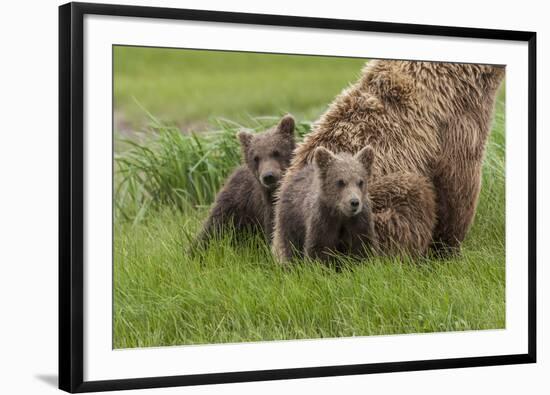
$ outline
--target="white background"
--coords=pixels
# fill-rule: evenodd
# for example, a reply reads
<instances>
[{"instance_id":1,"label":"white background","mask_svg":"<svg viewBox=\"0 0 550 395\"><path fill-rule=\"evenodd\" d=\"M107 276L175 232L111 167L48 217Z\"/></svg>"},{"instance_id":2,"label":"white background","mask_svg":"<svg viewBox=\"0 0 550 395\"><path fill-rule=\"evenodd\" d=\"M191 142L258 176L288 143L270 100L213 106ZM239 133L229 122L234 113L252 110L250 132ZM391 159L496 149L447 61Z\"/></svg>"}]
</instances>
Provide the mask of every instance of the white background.
<instances>
[{"instance_id":1,"label":"white background","mask_svg":"<svg viewBox=\"0 0 550 395\"><path fill-rule=\"evenodd\" d=\"M0 145L0 167L1 171L0 214L1 247L0 252L0 298L1 302L0 347L0 391L9 394L54 393L56 384L57 360L57 9L58 1L42 1L13 2L4 6L1 24L2 50L0 92L2 99L2 139ZM541 1L512 2L510 6L503 2L456 1L442 6L442 2L404 1L398 3L380 2L378 6L370 2L345 1L329 4L281 0L265 4L255 1L129 1L122 3L342 18L526 30L536 30L538 34L538 101L539 203L548 200L548 186L543 177L548 171L548 136L543 134L549 119L542 109L548 106L550 81L543 73L550 68L547 16ZM254 394L259 393L374 393L441 394L487 393L512 394L523 392L535 394L548 392L550 349L545 339L539 336L539 364L533 365L480 368L269 382L127 392L132 393ZM543 315L550 293L543 287L550 279L543 265L549 255L544 242L547 235L539 225L539 335L548 327L549 314ZM549 223L548 209L539 204L539 224Z\"/></svg>"}]
</instances>

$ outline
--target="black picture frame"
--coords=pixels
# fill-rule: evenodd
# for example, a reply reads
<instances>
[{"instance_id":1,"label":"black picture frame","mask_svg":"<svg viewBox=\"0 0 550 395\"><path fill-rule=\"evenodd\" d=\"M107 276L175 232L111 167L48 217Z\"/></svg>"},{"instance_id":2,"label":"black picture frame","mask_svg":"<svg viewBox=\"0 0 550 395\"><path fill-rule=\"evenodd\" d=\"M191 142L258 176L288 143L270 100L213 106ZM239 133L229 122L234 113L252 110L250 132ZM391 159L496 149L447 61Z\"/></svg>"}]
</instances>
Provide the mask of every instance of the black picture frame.
<instances>
[{"instance_id":1,"label":"black picture frame","mask_svg":"<svg viewBox=\"0 0 550 395\"><path fill-rule=\"evenodd\" d=\"M515 364L536 362L536 33L532 32L375 22L259 14L85 3L69 3L59 7L59 388L69 392L84 392L225 383L347 375ZM528 233L528 353L522 354L366 364L204 374L97 381L83 381L83 318L84 314L83 295L84 276L83 269L84 204L83 131L83 19L86 14L248 24L290 27L300 27L437 36L519 41L528 43Z\"/></svg>"}]
</instances>

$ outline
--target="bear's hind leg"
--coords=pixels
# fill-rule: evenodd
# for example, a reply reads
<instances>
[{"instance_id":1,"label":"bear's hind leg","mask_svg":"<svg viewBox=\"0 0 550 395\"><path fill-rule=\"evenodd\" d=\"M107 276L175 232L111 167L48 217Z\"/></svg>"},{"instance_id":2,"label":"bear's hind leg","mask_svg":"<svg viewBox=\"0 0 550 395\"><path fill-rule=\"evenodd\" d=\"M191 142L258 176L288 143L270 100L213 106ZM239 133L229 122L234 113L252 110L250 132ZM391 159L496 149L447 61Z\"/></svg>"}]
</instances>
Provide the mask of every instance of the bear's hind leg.
<instances>
[{"instance_id":1,"label":"bear's hind leg","mask_svg":"<svg viewBox=\"0 0 550 395\"><path fill-rule=\"evenodd\" d=\"M443 138L440 157L435 167L437 170L433 176L434 187L437 192L437 223L435 228L432 248L441 256L453 255L458 253L475 215L481 184L481 172L484 153L489 128L490 112L483 117L479 116L485 120L486 126L483 125L483 121L464 116L446 127L441 134Z\"/></svg>"},{"instance_id":2,"label":"bear's hind leg","mask_svg":"<svg viewBox=\"0 0 550 395\"><path fill-rule=\"evenodd\" d=\"M195 241L197 248L206 248L210 240L220 237L225 227L229 227L233 224L234 226L233 216L232 212L217 201L216 201L208 217Z\"/></svg>"},{"instance_id":3,"label":"bear's hind leg","mask_svg":"<svg viewBox=\"0 0 550 395\"><path fill-rule=\"evenodd\" d=\"M408 173L395 173L378 178L370 184L370 195L373 207L373 220L378 241L378 248L381 253L387 255L397 255L401 254L416 255L422 255L426 253L431 243L436 222L436 210L435 193L432 183L425 177Z\"/></svg>"},{"instance_id":4,"label":"bear's hind leg","mask_svg":"<svg viewBox=\"0 0 550 395\"><path fill-rule=\"evenodd\" d=\"M463 242L475 215L480 189L480 180L481 166L470 163L464 165L462 169L456 169L457 165L455 162L455 170L449 174L461 173L460 180L454 179L452 175L438 175L434 177L434 183L438 192L437 196L438 204L438 219L434 234L434 238L432 247L436 253L444 256L453 255L459 252L462 241Z\"/></svg>"},{"instance_id":5,"label":"bear's hind leg","mask_svg":"<svg viewBox=\"0 0 550 395\"><path fill-rule=\"evenodd\" d=\"M295 240L291 239L292 228L292 219L288 212L290 210L288 206L280 202L276 205L275 212L275 216L273 228L272 247L272 252L278 262L282 264L288 263L293 258L293 249L292 242Z\"/></svg>"},{"instance_id":6,"label":"bear's hind leg","mask_svg":"<svg viewBox=\"0 0 550 395\"><path fill-rule=\"evenodd\" d=\"M272 245L272 252L277 261L282 264L288 263L292 258L292 246L290 242L289 243L289 238L283 228L282 230L280 225L277 229L276 225L273 236Z\"/></svg>"}]
</instances>

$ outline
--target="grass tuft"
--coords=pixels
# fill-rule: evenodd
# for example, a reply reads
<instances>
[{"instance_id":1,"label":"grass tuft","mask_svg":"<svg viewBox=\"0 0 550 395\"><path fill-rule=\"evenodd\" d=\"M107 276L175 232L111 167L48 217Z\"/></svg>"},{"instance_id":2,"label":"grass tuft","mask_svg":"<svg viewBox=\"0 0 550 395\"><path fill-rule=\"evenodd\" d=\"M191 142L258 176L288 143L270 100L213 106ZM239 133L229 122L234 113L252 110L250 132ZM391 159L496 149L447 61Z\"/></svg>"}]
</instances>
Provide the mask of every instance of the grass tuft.
<instances>
[{"instance_id":1,"label":"grass tuft","mask_svg":"<svg viewBox=\"0 0 550 395\"><path fill-rule=\"evenodd\" d=\"M187 208L206 207L212 203L223 182L241 161L240 146L235 136L238 131L242 129L258 132L273 126L279 121L280 117L251 118L247 126L225 119L217 120L214 130L200 133L183 134L177 127L165 125L150 114L150 124L146 131L130 138L119 137L117 145L122 148L115 155L116 177L115 202L115 217L136 223L142 221L146 216L164 206L172 206L181 211ZM297 123L297 133L299 138L309 132L311 124L307 122Z\"/></svg>"}]
</instances>

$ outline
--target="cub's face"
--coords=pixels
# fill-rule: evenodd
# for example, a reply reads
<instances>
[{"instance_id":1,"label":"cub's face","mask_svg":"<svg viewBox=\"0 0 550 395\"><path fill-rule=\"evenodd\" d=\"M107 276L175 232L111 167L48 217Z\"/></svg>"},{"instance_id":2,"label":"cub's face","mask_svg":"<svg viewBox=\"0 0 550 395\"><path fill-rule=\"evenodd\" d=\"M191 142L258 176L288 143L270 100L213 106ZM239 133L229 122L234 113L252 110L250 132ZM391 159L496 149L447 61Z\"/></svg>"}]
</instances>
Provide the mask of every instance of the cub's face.
<instances>
[{"instance_id":1,"label":"cub's face","mask_svg":"<svg viewBox=\"0 0 550 395\"><path fill-rule=\"evenodd\" d=\"M246 164L256 177L263 187L269 190L274 190L277 186L289 165L295 145L295 138L294 134L295 122L292 116L288 115L282 118L277 126L261 134L253 134L248 132L242 131L237 134L240 141L243 153L244 160Z\"/></svg>"},{"instance_id":2,"label":"cub's face","mask_svg":"<svg viewBox=\"0 0 550 395\"><path fill-rule=\"evenodd\" d=\"M336 155L323 147L319 147L315 150L314 161L317 167L320 184L320 197L328 206L333 208L346 217L352 217L361 213L367 202L367 181L371 172L374 156L374 152L371 147L367 146L360 151L354 156L344 153Z\"/></svg>"}]
</instances>

